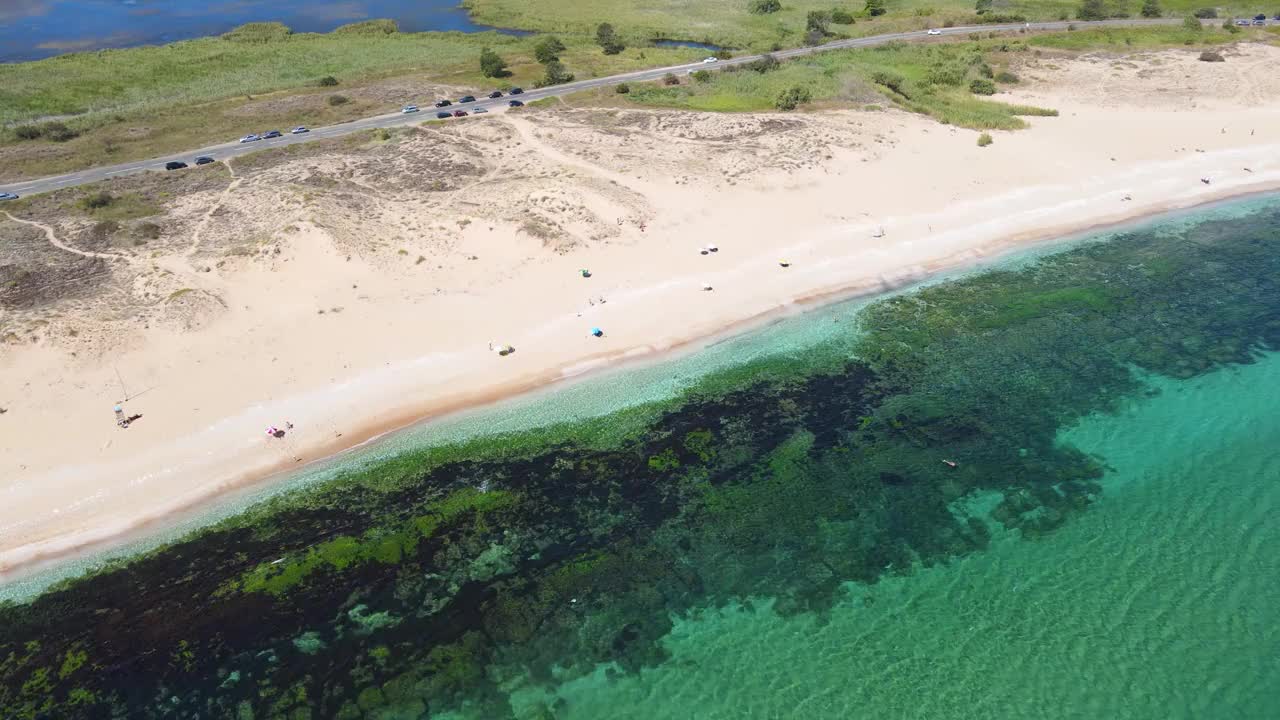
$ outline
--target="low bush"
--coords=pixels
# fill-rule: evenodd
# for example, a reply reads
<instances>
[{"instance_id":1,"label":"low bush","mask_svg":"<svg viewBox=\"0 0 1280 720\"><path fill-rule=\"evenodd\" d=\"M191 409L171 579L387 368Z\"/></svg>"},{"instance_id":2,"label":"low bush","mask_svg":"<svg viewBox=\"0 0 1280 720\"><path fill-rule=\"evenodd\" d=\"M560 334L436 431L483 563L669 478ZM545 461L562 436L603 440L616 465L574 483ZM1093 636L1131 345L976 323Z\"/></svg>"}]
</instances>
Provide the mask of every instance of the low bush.
<instances>
[{"instance_id":1,"label":"low bush","mask_svg":"<svg viewBox=\"0 0 1280 720\"><path fill-rule=\"evenodd\" d=\"M337 86L339 83L335 77L331 76L327 76L322 78L317 82L318 86L323 87L328 87Z\"/></svg>"},{"instance_id":2,"label":"low bush","mask_svg":"<svg viewBox=\"0 0 1280 720\"><path fill-rule=\"evenodd\" d=\"M995 81L1006 84L1015 84L1020 82L1019 77L1014 73L1007 71L1001 71L995 75Z\"/></svg>"},{"instance_id":3,"label":"low bush","mask_svg":"<svg viewBox=\"0 0 1280 720\"><path fill-rule=\"evenodd\" d=\"M969 88L972 93L980 95L994 95L997 89L995 84L991 80L984 78L977 78L971 81Z\"/></svg>"},{"instance_id":4,"label":"low bush","mask_svg":"<svg viewBox=\"0 0 1280 720\"><path fill-rule=\"evenodd\" d=\"M779 95L775 101L775 107L780 110L787 111L793 110L801 104L811 101L811 92L807 87L799 86L794 86L785 90Z\"/></svg>"},{"instance_id":5,"label":"low bush","mask_svg":"<svg viewBox=\"0 0 1280 720\"><path fill-rule=\"evenodd\" d=\"M1203 8L1199 9L1194 12L1194 17L1202 19L1216 19L1218 16L1216 8Z\"/></svg>"},{"instance_id":6,"label":"low bush","mask_svg":"<svg viewBox=\"0 0 1280 720\"><path fill-rule=\"evenodd\" d=\"M994 142L992 136L988 133L981 133L977 140L977 145L980 147L985 147L990 145Z\"/></svg>"},{"instance_id":7,"label":"low bush","mask_svg":"<svg viewBox=\"0 0 1280 720\"><path fill-rule=\"evenodd\" d=\"M1205 51L1200 54L1199 59L1200 61L1209 62L1224 62L1225 58L1219 53L1215 51Z\"/></svg>"},{"instance_id":8,"label":"low bush","mask_svg":"<svg viewBox=\"0 0 1280 720\"><path fill-rule=\"evenodd\" d=\"M327 99L328 105L335 107L346 104L351 101L346 96L340 95L330 95Z\"/></svg>"},{"instance_id":9,"label":"low bush","mask_svg":"<svg viewBox=\"0 0 1280 720\"><path fill-rule=\"evenodd\" d=\"M88 210L95 210L109 207L115 200L114 196L104 191L101 191L87 196L81 200L81 206Z\"/></svg>"},{"instance_id":10,"label":"low bush","mask_svg":"<svg viewBox=\"0 0 1280 720\"><path fill-rule=\"evenodd\" d=\"M781 64L772 54L765 54L760 58L750 63L746 67L751 70L763 74L777 69Z\"/></svg>"},{"instance_id":11,"label":"low bush","mask_svg":"<svg viewBox=\"0 0 1280 720\"><path fill-rule=\"evenodd\" d=\"M832 23L844 25L848 25L855 24L856 21L854 15L848 11L842 8L836 8L831 11L830 17Z\"/></svg>"},{"instance_id":12,"label":"low bush","mask_svg":"<svg viewBox=\"0 0 1280 720\"><path fill-rule=\"evenodd\" d=\"M679 78L673 73L666 73L662 79L662 84L669 86L679 85L680 83Z\"/></svg>"},{"instance_id":13,"label":"low bush","mask_svg":"<svg viewBox=\"0 0 1280 720\"><path fill-rule=\"evenodd\" d=\"M14 133L17 138L24 140L34 140L39 138L42 134L41 128L36 125L23 125L15 128Z\"/></svg>"},{"instance_id":14,"label":"low bush","mask_svg":"<svg viewBox=\"0 0 1280 720\"><path fill-rule=\"evenodd\" d=\"M64 142L78 137L79 132L68 127L63 123L54 121L43 124L40 128L41 136L49 140L56 142Z\"/></svg>"},{"instance_id":15,"label":"low bush","mask_svg":"<svg viewBox=\"0 0 1280 720\"><path fill-rule=\"evenodd\" d=\"M155 223L149 222L142 222L135 228L137 235L141 238L154 240L160 237L162 230L161 226Z\"/></svg>"},{"instance_id":16,"label":"low bush","mask_svg":"<svg viewBox=\"0 0 1280 720\"><path fill-rule=\"evenodd\" d=\"M774 13L780 10L782 6L780 0L751 0L748 4L748 11L753 14L761 15Z\"/></svg>"},{"instance_id":17,"label":"low bush","mask_svg":"<svg viewBox=\"0 0 1280 720\"><path fill-rule=\"evenodd\" d=\"M711 82L712 76L709 70L701 69L691 73L691 78L695 81L701 83Z\"/></svg>"},{"instance_id":18,"label":"low bush","mask_svg":"<svg viewBox=\"0 0 1280 720\"><path fill-rule=\"evenodd\" d=\"M615 93L620 94L626 94L630 93L630 89L629 85L625 83L621 83L615 87Z\"/></svg>"}]
</instances>

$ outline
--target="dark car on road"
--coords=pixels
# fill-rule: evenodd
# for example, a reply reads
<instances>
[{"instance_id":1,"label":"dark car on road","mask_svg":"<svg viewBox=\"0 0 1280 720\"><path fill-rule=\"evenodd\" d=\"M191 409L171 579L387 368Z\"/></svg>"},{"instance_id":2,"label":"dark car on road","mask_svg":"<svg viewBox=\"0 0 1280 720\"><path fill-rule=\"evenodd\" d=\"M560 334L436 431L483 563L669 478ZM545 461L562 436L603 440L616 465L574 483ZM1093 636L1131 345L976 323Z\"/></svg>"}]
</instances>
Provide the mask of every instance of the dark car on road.
<instances>
[{"instance_id":1,"label":"dark car on road","mask_svg":"<svg viewBox=\"0 0 1280 720\"><path fill-rule=\"evenodd\" d=\"M201 156L194 159L194 164L199 165L209 164L215 162L214 158L207 156Z\"/></svg>"},{"instance_id":2,"label":"dark car on road","mask_svg":"<svg viewBox=\"0 0 1280 720\"><path fill-rule=\"evenodd\" d=\"M443 100L439 100L435 103L435 107L440 108L446 107L452 105L452 101L445 99L441 99Z\"/></svg>"},{"instance_id":3,"label":"dark car on road","mask_svg":"<svg viewBox=\"0 0 1280 720\"><path fill-rule=\"evenodd\" d=\"M452 117L451 113L447 111L441 111L436 114L437 119L447 119Z\"/></svg>"},{"instance_id":4,"label":"dark car on road","mask_svg":"<svg viewBox=\"0 0 1280 720\"><path fill-rule=\"evenodd\" d=\"M261 136L265 139L277 138L282 136L281 132L277 130L271 130Z\"/></svg>"},{"instance_id":5,"label":"dark car on road","mask_svg":"<svg viewBox=\"0 0 1280 720\"><path fill-rule=\"evenodd\" d=\"M509 95L516 95L524 93L523 89L518 87L512 87L508 92Z\"/></svg>"},{"instance_id":6,"label":"dark car on road","mask_svg":"<svg viewBox=\"0 0 1280 720\"><path fill-rule=\"evenodd\" d=\"M165 164L165 169L170 171L175 170L187 168L188 166L186 163L178 161L170 161Z\"/></svg>"},{"instance_id":7,"label":"dark car on road","mask_svg":"<svg viewBox=\"0 0 1280 720\"><path fill-rule=\"evenodd\" d=\"M457 110L453 112L453 116L458 118L465 117L469 114L465 111L461 110Z\"/></svg>"},{"instance_id":8,"label":"dark car on road","mask_svg":"<svg viewBox=\"0 0 1280 720\"><path fill-rule=\"evenodd\" d=\"M524 105L523 101L517 100L510 100L508 104L510 108L511 107L520 107Z\"/></svg>"},{"instance_id":9,"label":"dark car on road","mask_svg":"<svg viewBox=\"0 0 1280 720\"><path fill-rule=\"evenodd\" d=\"M14 200L19 199L19 196L16 194L5 192L0 192L0 201L9 200Z\"/></svg>"},{"instance_id":10,"label":"dark car on road","mask_svg":"<svg viewBox=\"0 0 1280 720\"><path fill-rule=\"evenodd\" d=\"M465 96L459 99L459 103L470 103L476 100L474 96Z\"/></svg>"},{"instance_id":11,"label":"dark car on road","mask_svg":"<svg viewBox=\"0 0 1280 720\"><path fill-rule=\"evenodd\" d=\"M488 98L493 99L499 98L503 97L503 92L495 90L488 95Z\"/></svg>"}]
</instances>

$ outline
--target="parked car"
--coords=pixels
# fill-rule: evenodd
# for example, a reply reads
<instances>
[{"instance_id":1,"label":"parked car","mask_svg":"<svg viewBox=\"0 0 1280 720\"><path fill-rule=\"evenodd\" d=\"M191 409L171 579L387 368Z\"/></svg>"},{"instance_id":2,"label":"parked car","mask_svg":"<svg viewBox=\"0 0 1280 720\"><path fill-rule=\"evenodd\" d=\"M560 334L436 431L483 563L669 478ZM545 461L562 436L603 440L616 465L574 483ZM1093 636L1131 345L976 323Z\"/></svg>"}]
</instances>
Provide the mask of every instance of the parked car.
<instances>
[{"instance_id":1,"label":"parked car","mask_svg":"<svg viewBox=\"0 0 1280 720\"><path fill-rule=\"evenodd\" d=\"M19 199L19 195L11 193L5 192L0 192L0 201L11 200L15 200Z\"/></svg>"},{"instance_id":2,"label":"parked car","mask_svg":"<svg viewBox=\"0 0 1280 720\"><path fill-rule=\"evenodd\" d=\"M941 31L938 29L927 29L927 35L933 36L942 35Z\"/></svg>"},{"instance_id":3,"label":"parked car","mask_svg":"<svg viewBox=\"0 0 1280 720\"><path fill-rule=\"evenodd\" d=\"M464 117L469 114L465 111L461 110L457 110L453 112L453 116L457 118Z\"/></svg>"},{"instance_id":4,"label":"parked car","mask_svg":"<svg viewBox=\"0 0 1280 720\"><path fill-rule=\"evenodd\" d=\"M474 114L487 113L488 111L486 108L482 107L477 107L472 111Z\"/></svg>"},{"instance_id":5,"label":"parked car","mask_svg":"<svg viewBox=\"0 0 1280 720\"><path fill-rule=\"evenodd\" d=\"M291 130L290 133L295 135L307 133L309 132L309 129L304 126L298 126Z\"/></svg>"},{"instance_id":6,"label":"parked car","mask_svg":"<svg viewBox=\"0 0 1280 720\"><path fill-rule=\"evenodd\" d=\"M524 93L523 89L518 87L512 87L508 92L509 95L516 95Z\"/></svg>"},{"instance_id":7,"label":"parked car","mask_svg":"<svg viewBox=\"0 0 1280 720\"><path fill-rule=\"evenodd\" d=\"M446 107L452 105L451 101L447 99L438 100L435 104L435 107L440 108Z\"/></svg>"},{"instance_id":8,"label":"parked car","mask_svg":"<svg viewBox=\"0 0 1280 720\"><path fill-rule=\"evenodd\" d=\"M713 56L702 59L702 63L707 64L718 62L718 58Z\"/></svg>"},{"instance_id":9,"label":"parked car","mask_svg":"<svg viewBox=\"0 0 1280 720\"><path fill-rule=\"evenodd\" d=\"M269 131L261 136L265 139L269 139L276 138L283 136L281 132L277 130Z\"/></svg>"},{"instance_id":10,"label":"parked car","mask_svg":"<svg viewBox=\"0 0 1280 720\"><path fill-rule=\"evenodd\" d=\"M1254 16L1253 20L1256 22L1260 21L1264 23L1268 18L1262 13L1259 14Z\"/></svg>"},{"instance_id":11,"label":"parked car","mask_svg":"<svg viewBox=\"0 0 1280 720\"><path fill-rule=\"evenodd\" d=\"M170 161L165 164L165 169L169 171L183 169L187 168L188 166L186 163L178 161Z\"/></svg>"},{"instance_id":12,"label":"parked car","mask_svg":"<svg viewBox=\"0 0 1280 720\"><path fill-rule=\"evenodd\" d=\"M1238 26L1248 26L1251 24L1251 20L1246 19L1235 20L1235 24Z\"/></svg>"},{"instance_id":13,"label":"parked car","mask_svg":"<svg viewBox=\"0 0 1280 720\"><path fill-rule=\"evenodd\" d=\"M503 97L503 92L495 90L488 95L488 98L495 99Z\"/></svg>"},{"instance_id":14,"label":"parked car","mask_svg":"<svg viewBox=\"0 0 1280 720\"><path fill-rule=\"evenodd\" d=\"M254 142L262 139L256 134L250 134L245 136L238 141L241 143Z\"/></svg>"},{"instance_id":15,"label":"parked car","mask_svg":"<svg viewBox=\"0 0 1280 720\"><path fill-rule=\"evenodd\" d=\"M215 162L215 158L208 156L200 156L194 159L194 163L198 166Z\"/></svg>"},{"instance_id":16,"label":"parked car","mask_svg":"<svg viewBox=\"0 0 1280 720\"><path fill-rule=\"evenodd\" d=\"M441 111L436 114L437 119L447 119L452 117L451 113L447 111Z\"/></svg>"},{"instance_id":17,"label":"parked car","mask_svg":"<svg viewBox=\"0 0 1280 720\"><path fill-rule=\"evenodd\" d=\"M460 98L459 103L468 103L475 102L475 97L470 95Z\"/></svg>"},{"instance_id":18,"label":"parked car","mask_svg":"<svg viewBox=\"0 0 1280 720\"><path fill-rule=\"evenodd\" d=\"M511 107L520 107L524 105L523 101L517 100L510 100L508 104L510 108Z\"/></svg>"},{"instance_id":19,"label":"parked car","mask_svg":"<svg viewBox=\"0 0 1280 720\"><path fill-rule=\"evenodd\" d=\"M407 114L419 112L419 108L415 105L407 105L402 108L401 113Z\"/></svg>"}]
</instances>

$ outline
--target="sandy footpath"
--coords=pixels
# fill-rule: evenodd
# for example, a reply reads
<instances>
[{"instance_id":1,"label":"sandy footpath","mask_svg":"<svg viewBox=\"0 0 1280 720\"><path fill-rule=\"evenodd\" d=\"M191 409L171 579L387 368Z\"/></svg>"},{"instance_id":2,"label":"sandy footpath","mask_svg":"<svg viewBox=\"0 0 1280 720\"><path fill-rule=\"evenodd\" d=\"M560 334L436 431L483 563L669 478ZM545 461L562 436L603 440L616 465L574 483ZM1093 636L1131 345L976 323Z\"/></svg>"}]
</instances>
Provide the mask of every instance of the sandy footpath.
<instances>
[{"instance_id":1,"label":"sandy footpath","mask_svg":"<svg viewBox=\"0 0 1280 720\"><path fill-rule=\"evenodd\" d=\"M759 169L729 182L706 171L721 144L684 140L652 165L633 166L582 130L581 111L488 117L555 174L550 200L582 204L582 236L608 239L556 248L509 223L467 222L452 233L433 281L352 251L305 211L291 214L279 257L234 270L191 274L192 290L215 295L224 310L191 327L157 324L87 357L56 343L0 346L0 578L19 566L113 537L232 488L328 455L411 421L532 388L620 358L656 354L808 299L891 288L1031 242L1234 195L1280 188L1280 81L1271 78L1280 50L1260 47L1241 50L1222 64L1197 63L1192 54L1168 53L1125 64L1105 59L1028 67L1022 89L1000 99L1058 108L1059 118L1029 118L1030 130L994 133L994 145L978 148L975 133L899 112L824 112L819 122L836 137L807 164ZM126 411L143 416L125 431L114 427L111 408L127 394ZM188 252L154 262L179 275ZM490 341L512 344L518 352L503 358L487 349ZM282 439L266 438L264 427L294 425ZM201 210L209 234L222 214ZM210 200L235 204L242 187ZM720 251L702 256L698 248L711 243Z\"/></svg>"}]
</instances>

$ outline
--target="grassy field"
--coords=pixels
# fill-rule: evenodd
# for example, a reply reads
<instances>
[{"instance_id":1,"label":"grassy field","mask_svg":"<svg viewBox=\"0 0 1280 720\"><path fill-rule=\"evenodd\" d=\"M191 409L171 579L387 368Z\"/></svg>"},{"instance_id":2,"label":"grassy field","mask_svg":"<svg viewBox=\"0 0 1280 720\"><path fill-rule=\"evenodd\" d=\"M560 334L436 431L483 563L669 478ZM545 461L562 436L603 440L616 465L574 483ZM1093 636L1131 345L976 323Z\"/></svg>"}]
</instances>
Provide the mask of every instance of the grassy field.
<instances>
[{"instance_id":1,"label":"grassy field","mask_svg":"<svg viewBox=\"0 0 1280 720\"><path fill-rule=\"evenodd\" d=\"M1195 33L1177 27L1106 29L1039 35L1032 34L993 38L977 34L968 43L924 44L895 43L870 49L828 52L792 60L764 73L747 69L678 78L680 85L650 84L632 87L626 97L630 103L708 111L759 111L776 109L778 98L791 88L802 88L813 103L853 106L888 102L935 118L942 122L975 129L1016 129L1024 126L1021 116L1047 114L1050 109L1017 106L981 97L971 92L971 82L987 79L998 89L1017 80L1001 73L1020 53L1031 52L1035 46L1065 49L1182 47L1219 44L1247 36L1215 28Z\"/></svg>"},{"instance_id":2,"label":"grassy field","mask_svg":"<svg viewBox=\"0 0 1280 720\"><path fill-rule=\"evenodd\" d=\"M591 33L599 22L610 22L620 35L638 40L661 38L705 42L728 47L766 51L776 44L788 47L802 44L808 11L841 8L857 15L865 8L865 0L786 0L778 12L758 16L748 12L748 0L573 0L465 0L465 4L477 21L496 26L569 33ZM886 0L887 14L873 19L859 17L854 25L831 25L830 31L850 36L862 36L910 28L941 25L948 21L966 25L975 21L973 0ZM1216 7L1221 16L1250 16L1259 12L1276 13L1280 6L1256 0L1158 0L1165 16L1182 17L1201 7ZM1080 0L994 0L991 13L1020 15L1029 20L1052 20L1074 18ZM1113 13L1137 17L1142 0L1112 0Z\"/></svg>"},{"instance_id":3,"label":"grassy field","mask_svg":"<svg viewBox=\"0 0 1280 720\"><path fill-rule=\"evenodd\" d=\"M365 32L336 31L328 34L294 34L278 24L258 25L216 37L157 46L74 54L28 63L0 65L0 177L0 181L72 171L86 167L169 154L263 130L297 125L322 126L395 110L402 103L434 100L413 94L439 84L476 91L516 84L531 85L543 72L532 56L532 39L497 34ZM677 48L634 47L607 57L587 38L565 37L564 64L581 79L658 65L685 62L700 56L700 51ZM489 45L509 62L512 76L499 80L483 78L478 69L479 51ZM22 140L19 127L62 121L74 138ZM331 75L339 84L319 88L318 81ZM335 94L346 100L337 105L328 101Z\"/></svg>"}]
</instances>

